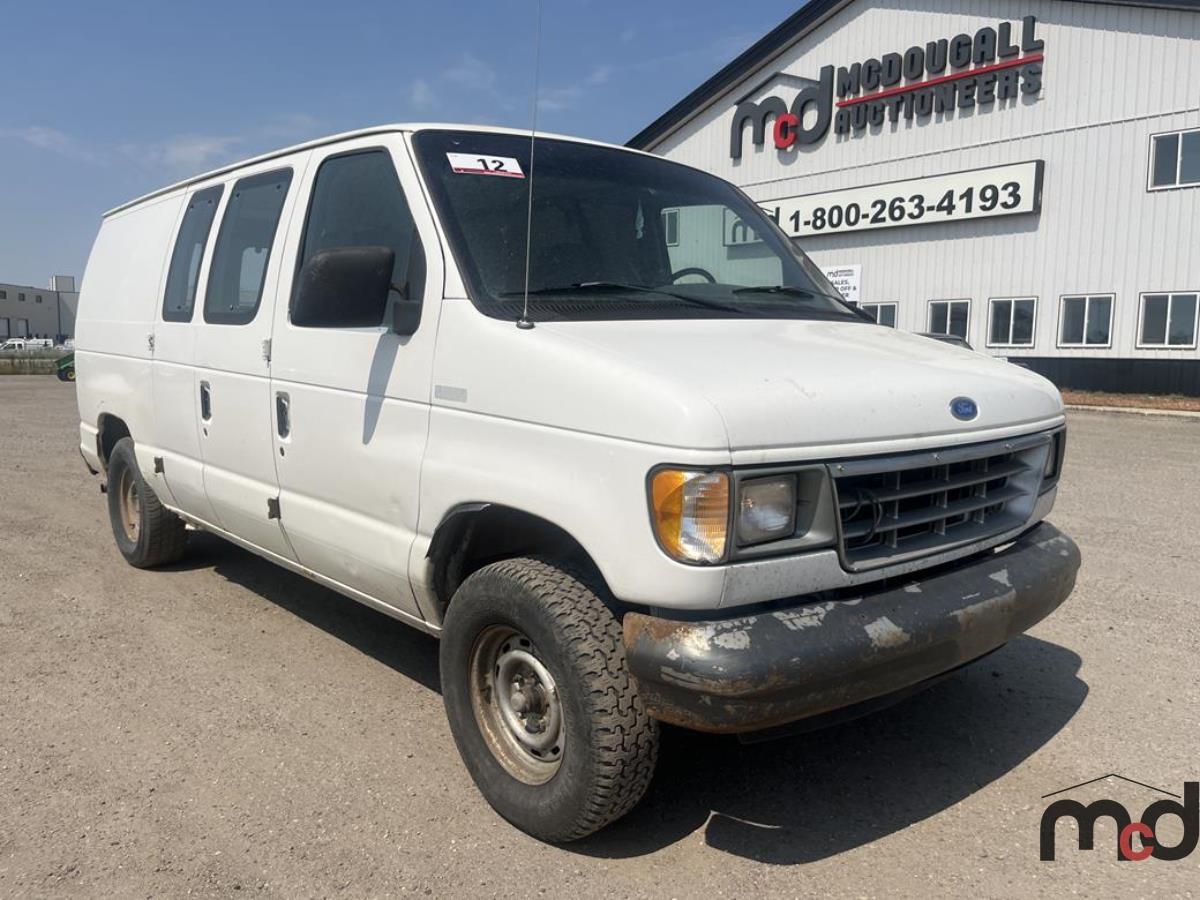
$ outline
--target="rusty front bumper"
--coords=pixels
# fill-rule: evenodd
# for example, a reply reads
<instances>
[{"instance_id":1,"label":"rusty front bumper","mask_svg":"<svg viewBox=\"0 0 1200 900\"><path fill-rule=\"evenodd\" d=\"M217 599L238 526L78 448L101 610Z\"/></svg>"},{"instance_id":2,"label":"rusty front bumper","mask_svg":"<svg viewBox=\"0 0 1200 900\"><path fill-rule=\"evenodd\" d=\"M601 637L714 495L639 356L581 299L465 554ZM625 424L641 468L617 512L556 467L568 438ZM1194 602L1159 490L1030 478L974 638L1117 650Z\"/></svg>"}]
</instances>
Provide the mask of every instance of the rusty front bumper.
<instances>
[{"instance_id":1,"label":"rusty front bumper","mask_svg":"<svg viewBox=\"0 0 1200 900\"><path fill-rule=\"evenodd\" d=\"M924 578L831 602L805 603L748 616L708 621L674 621L632 612L625 615L623 625L628 662L650 714L666 722L711 732L742 732L772 727L866 702L908 689L985 655L1034 625L1066 600L1074 585L1081 556L1073 540L1044 522L1001 551L933 571Z\"/></svg>"}]
</instances>

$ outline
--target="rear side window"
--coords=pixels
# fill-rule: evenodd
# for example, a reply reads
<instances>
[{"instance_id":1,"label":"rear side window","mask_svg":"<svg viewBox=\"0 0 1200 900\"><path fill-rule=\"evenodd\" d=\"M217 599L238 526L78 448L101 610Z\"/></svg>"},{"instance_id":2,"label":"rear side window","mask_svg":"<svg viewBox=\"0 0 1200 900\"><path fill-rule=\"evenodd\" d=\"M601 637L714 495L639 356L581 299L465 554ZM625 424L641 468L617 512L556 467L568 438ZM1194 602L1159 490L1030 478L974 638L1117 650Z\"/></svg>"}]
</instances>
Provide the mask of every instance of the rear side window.
<instances>
[{"instance_id":1,"label":"rear side window","mask_svg":"<svg viewBox=\"0 0 1200 900\"><path fill-rule=\"evenodd\" d=\"M315 181L298 262L297 272L317 253L334 248L370 246L382 246L394 250L395 258L392 280L395 285L408 284L408 298L420 299L423 292L423 255L415 225L389 154L383 150L367 150L328 158L320 166ZM383 321L387 321L391 313L389 308Z\"/></svg>"},{"instance_id":2,"label":"rear side window","mask_svg":"<svg viewBox=\"0 0 1200 900\"><path fill-rule=\"evenodd\" d=\"M195 193L190 197L173 251L167 278L162 314L165 321L186 322L192 319L199 274L205 250L218 204L223 191L223 186L216 186Z\"/></svg>"},{"instance_id":3,"label":"rear side window","mask_svg":"<svg viewBox=\"0 0 1200 900\"><path fill-rule=\"evenodd\" d=\"M284 169L240 179L235 185L225 211L215 247L204 304L204 320L210 323L239 325L252 321L259 307L268 263L282 208L292 177L292 170Z\"/></svg>"}]
</instances>

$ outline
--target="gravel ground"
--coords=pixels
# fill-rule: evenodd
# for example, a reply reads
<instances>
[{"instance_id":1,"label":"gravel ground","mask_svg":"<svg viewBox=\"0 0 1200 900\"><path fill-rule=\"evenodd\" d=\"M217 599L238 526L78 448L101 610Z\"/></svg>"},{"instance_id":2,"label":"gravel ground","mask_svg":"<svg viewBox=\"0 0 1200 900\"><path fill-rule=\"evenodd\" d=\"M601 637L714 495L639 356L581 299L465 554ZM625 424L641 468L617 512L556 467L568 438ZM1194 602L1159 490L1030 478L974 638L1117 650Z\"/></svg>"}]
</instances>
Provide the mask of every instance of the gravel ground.
<instances>
[{"instance_id":1,"label":"gravel ground","mask_svg":"<svg viewBox=\"0 0 1200 900\"><path fill-rule=\"evenodd\" d=\"M1116 863L1112 822L1099 824L1095 852L1078 852L1069 825L1060 826L1059 862L1037 861L1042 795L1111 771L1179 793L1184 780L1200 778L1197 647L1200 637L1199 421L1073 413L1067 465L1054 521L1079 540L1085 560L1076 593L1054 616L975 667L882 714L814 734L755 746L670 730L655 782L642 806L619 824L569 849L543 845L510 828L478 796L451 744L438 693L435 641L206 535L196 535L185 563L168 571L141 572L124 565L113 544L97 480L88 476L77 454L73 387L46 377L0 377L0 836L0 896L380 896L410 893L438 896L871 896L1188 895L1197 888L1200 851L1179 862ZM1112 795L1136 814L1157 795L1111 779L1075 792L1083 801Z\"/></svg>"},{"instance_id":2,"label":"gravel ground","mask_svg":"<svg viewBox=\"0 0 1200 900\"><path fill-rule=\"evenodd\" d=\"M1191 397L1180 395L1159 395L1112 393L1089 391L1062 390L1063 400L1068 404L1085 406L1114 407L1171 411L1200 412L1200 397Z\"/></svg>"}]
</instances>

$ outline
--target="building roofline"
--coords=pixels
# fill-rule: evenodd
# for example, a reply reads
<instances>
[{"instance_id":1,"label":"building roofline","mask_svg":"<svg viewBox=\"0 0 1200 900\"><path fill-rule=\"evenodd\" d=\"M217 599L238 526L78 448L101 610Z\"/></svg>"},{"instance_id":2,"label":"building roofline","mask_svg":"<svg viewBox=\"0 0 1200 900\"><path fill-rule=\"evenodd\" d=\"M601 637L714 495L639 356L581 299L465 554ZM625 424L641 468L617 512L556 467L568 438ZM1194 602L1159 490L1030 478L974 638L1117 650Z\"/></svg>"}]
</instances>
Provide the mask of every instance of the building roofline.
<instances>
[{"instance_id":1,"label":"building roofline","mask_svg":"<svg viewBox=\"0 0 1200 900\"><path fill-rule=\"evenodd\" d=\"M799 10L790 16L728 64L688 94L628 141L626 145L639 149L645 149L652 146L690 118L710 101L740 82L744 77L793 44L830 16L854 0L810 0Z\"/></svg>"},{"instance_id":2,"label":"building roofline","mask_svg":"<svg viewBox=\"0 0 1200 900\"><path fill-rule=\"evenodd\" d=\"M689 120L714 100L742 81L747 75L787 49L854 0L811 0L790 16L728 64L684 97L627 142L628 147L643 150L649 149ZM1095 4L1158 8L1200 12L1200 0L1063 0L1063 2L1082 2Z\"/></svg>"}]
</instances>

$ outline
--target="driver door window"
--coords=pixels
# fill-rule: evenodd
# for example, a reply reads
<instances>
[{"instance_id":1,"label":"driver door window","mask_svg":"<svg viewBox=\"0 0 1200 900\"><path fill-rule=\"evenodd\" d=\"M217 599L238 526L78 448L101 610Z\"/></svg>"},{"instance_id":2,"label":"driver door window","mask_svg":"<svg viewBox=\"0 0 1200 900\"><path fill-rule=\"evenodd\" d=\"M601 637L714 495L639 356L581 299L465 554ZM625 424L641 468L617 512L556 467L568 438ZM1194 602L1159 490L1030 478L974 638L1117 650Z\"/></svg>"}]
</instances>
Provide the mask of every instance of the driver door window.
<instances>
[{"instance_id":1,"label":"driver door window","mask_svg":"<svg viewBox=\"0 0 1200 900\"><path fill-rule=\"evenodd\" d=\"M420 298L423 292L422 273L423 253L413 219L390 158L384 150L367 150L331 157L323 162L317 174L298 261L298 272L316 253L335 248L383 246L395 253L392 284L405 287L409 298ZM394 292L382 323L391 321L391 303L397 302L398 294Z\"/></svg>"}]
</instances>

